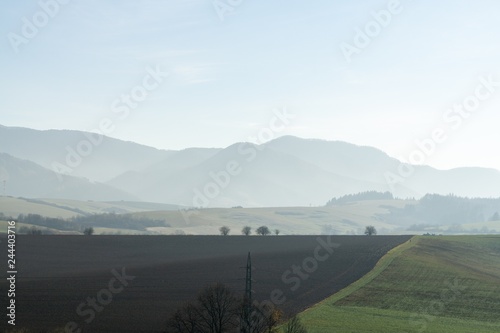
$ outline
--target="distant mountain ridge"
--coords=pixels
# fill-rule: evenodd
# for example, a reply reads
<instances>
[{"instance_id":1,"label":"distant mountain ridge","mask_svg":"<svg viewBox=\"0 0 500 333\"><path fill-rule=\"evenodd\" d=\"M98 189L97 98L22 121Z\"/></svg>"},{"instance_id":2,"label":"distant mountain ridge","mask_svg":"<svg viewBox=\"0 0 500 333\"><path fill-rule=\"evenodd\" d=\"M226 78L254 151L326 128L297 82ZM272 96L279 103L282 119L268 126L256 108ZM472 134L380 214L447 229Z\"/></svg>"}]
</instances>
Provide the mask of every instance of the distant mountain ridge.
<instances>
[{"instance_id":1,"label":"distant mountain ridge","mask_svg":"<svg viewBox=\"0 0 500 333\"><path fill-rule=\"evenodd\" d=\"M87 132L67 130L47 130L43 131L18 127L6 127L0 125L0 152L6 153L17 158L29 160L53 171L55 166L68 172L63 172L72 176L83 177L93 180L103 182L108 180L123 172L146 167L169 156L173 151L160 150L132 142L128 142ZM81 162L77 163L80 158Z\"/></svg>"},{"instance_id":2,"label":"distant mountain ridge","mask_svg":"<svg viewBox=\"0 0 500 333\"><path fill-rule=\"evenodd\" d=\"M53 172L40 166L33 162L16 158L4 153L0 153L0 181L5 181L6 193L7 195L19 197L44 198L61 198L81 200L94 200L98 201L113 200L120 197L120 200L138 200L135 196L105 184L90 182L88 179L63 175L57 175Z\"/></svg>"},{"instance_id":3,"label":"distant mountain ridge","mask_svg":"<svg viewBox=\"0 0 500 333\"><path fill-rule=\"evenodd\" d=\"M323 205L333 197L366 191L389 191L398 197L421 197L427 193L450 194L473 197L500 197L500 171L491 169L479 168L461 168L449 170L439 170L426 166L413 166L413 174L392 185L388 183L388 174L397 175L401 162L376 148L359 146L343 142L301 138L290 136L284 136L260 145L245 142L237 143L225 148L191 148L180 151L167 151L85 132L64 130L39 131L31 129L0 126L0 150L4 173L9 175L8 188L17 190L6 194L30 197L53 195L64 198L95 200L105 192L107 200L140 200L200 207L226 207L239 206L254 207ZM52 181L39 182L39 189L33 189L23 183L29 178L33 182L38 179L48 179ZM64 173L64 166L69 166L71 171L61 184L60 175L53 172L59 170ZM79 193L69 193L69 187L87 189ZM31 179L25 175L28 169ZM60 180L53 183L53 177Z\"/></svg>"}]
</instances>

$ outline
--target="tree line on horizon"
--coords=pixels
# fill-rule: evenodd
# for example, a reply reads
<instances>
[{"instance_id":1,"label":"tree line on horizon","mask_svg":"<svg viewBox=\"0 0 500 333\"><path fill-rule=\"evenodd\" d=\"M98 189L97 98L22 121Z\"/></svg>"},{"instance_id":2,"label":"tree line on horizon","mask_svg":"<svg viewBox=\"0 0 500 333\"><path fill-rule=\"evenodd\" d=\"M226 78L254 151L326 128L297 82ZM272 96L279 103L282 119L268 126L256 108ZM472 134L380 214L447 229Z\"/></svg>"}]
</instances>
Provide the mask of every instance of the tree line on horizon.
<instances>
[{"instance_id":1,"label":"tree line on horizon","mask_svg":"<svg viewBox=\"0 0 500 333\"><path fill-rule=\"evenodd\" d=\"M256 234L262 236L266 236L270 234L273 233L277 236L282 232L278 229L274 229L272 233L271 230L266 226L264 225L259 227L255 230ZM219 228L219 231L222 236L228 236L231 230L228 226L223 226ZM249 226L244 226L241 231L241 234L245 236L250 236L252 232L252 228Z\"/></svg>"},{"instance_id":2,"label":"tree line on horizon","mask_svg":"<svg viewBox=\"0 0 500 333\"><path fill-rule=\"evenodd\" d=\"M0 212L0 220L14 220L20 223L29 224L33 226L30 228L26 227L18 229L20 234L35 234L50 233L50 231L37 228L38 227L54 229L65 231L71 231L80 232L87 234L89 228L99 227L138 230L144 230L148 227L169 226L162 220L156 220L124 214L107 213L73 217L69 219L47 217L37 214L19 214L17 218L7 216Z\"/></svg>"},{"instance_id":3,"label":"tree line on horizon","mask_svg":"<svg viewBox=\"0 0 500 333\"><path fill-rule=\"evenodd\" d=\"M349 194L338 197L333 198L326 203L326 206L332 206L346 204L358 201L375 200L395 200L394 196L388 191L384 192L372 191L364 191L366 192L361 192L354 194Z\"/></svg>"},{"instance_id":4,"label":"tree line on horizon","mask_svg":"<svg viewBox=\"0 0 500 333\"><path fill-rule=\"evenodd\" d=\"M402 199L396 198L389 192L366 191L355 194L350 194L329 200L326 204L327 207L352 203L357 201L378 200L400 200L413 201L402 208L387 206L391 213L389 219L399 220L403 219L407 220L422 221L434 224L460 224L477 222L496 221L500 221L500 198L476 198L462 197L451 194L447 195L432 194L428 194L417 200L413 198Z\"/></svg>"}]
</instances>

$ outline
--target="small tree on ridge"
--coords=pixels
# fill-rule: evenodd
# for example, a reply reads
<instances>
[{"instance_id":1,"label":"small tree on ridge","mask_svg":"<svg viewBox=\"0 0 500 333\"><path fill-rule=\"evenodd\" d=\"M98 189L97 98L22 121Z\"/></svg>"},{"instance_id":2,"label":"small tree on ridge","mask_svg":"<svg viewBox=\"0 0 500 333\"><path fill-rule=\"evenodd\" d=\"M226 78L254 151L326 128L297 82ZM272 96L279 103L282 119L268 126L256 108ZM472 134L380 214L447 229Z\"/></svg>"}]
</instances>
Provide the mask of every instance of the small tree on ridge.
<instances>
[{"instance_id":1,"label":"small tree on ridge","mask_svg":"<svg viewBox=\"0 0 500 333\"><path fill-rule=\"evenodd\" d=\"M267 226L262 226L260 227L256 230L257 234L264 236L269 235L271 232Z\"/></svg>"},{"instance_id":2,"label":"small tree on ridge","mask_svg":"<svg viewBox=\"0 0 500 333\"><path fill-rule=\"evenodd\" d=\"M248 236L251 234L251 227L247 226L245 226L244 228L243 226L242 233L243 235Z\"/></svg>"},{"instance_id":3,"label":"small tree on ridge","mask_svg":"<svg viewBox=\"0 0 500 333\"><path fill-rule=\"evenodd\" d=\"M370 225L371 226L367 226L364 233L365 233L365 235L369 236L376 235L377 233L376 229L375 227Z\"/></svg>"},{"instance_id":4,"label":"small tree on ridge","mask_svg":"<svg viewBox=\"0 0 500 333\"><path fill-rule=\"evenodd\" d=\"M227 236L229 233L230 232L230 228L226 226L223 226L219 228L220 234L224 236Z\"/></svg>"},{"instance_id":5,"label":"small tree on ridge","mask_svg":"<svg viewBox=\"0 0 500 333\"><path fill-rule=\"evenodd\" d=\"M86 235L89 236L93 234L94 232L94 231L93 227L89 227L85 228L83 232L85 236Z\"/></svg>"}]
</instances>

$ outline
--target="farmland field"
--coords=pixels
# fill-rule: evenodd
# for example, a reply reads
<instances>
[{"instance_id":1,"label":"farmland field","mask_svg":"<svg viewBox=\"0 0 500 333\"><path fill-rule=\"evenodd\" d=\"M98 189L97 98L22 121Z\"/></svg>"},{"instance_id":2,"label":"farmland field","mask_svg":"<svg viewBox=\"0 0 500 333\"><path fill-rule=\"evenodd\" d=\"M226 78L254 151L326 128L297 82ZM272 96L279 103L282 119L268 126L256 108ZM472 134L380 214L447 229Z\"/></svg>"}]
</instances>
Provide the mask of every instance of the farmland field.
<instances>
[{"instance_id":1,"label":"farmland field","mask_svg":"<svg viewBox=\"0 0 500 333\"><path fill-rule=\"evenodd\" d=\"M219 228L223 225L230 227L233 234L238 234L242 227L247 225L256 228L262 225L266 225L273 229L278 228L283 235L314 235L319 234L362 235L366 225L374 225L380 234L412 234L407 225L402 225L400 221L389 223L385 218L390 215L391 208L401 208L416 202L403 200L374 200L362 201L334 207L292 207L236 208L184 209L170 205L150 203L122 202L104 202L52 199L39 199L35 200L20 198L0 197L0 212L7 216L16 217L20 214L37 214L47 217L62 218L69 219L77 216L108 213L129 214L137 218L145 218L164 221L165 226L149 227L141 231L142 234L169 235L177 234L196 235L219 235ZM129 230L125 227L117 226L113 229L95 228L97 234L136 234L138 230ZM0 222L0 233L5 232L6 224ZM62 230L50 229L54 233L62 233Z\"/></svg>"},{"instance_id":2,"label":"farmland field","mask_svg":"<svg viewBox=\"0 0 500 333\"><path fill-rule=\"evenodd\" d=\"M377 265L374 270L352 285L304 312L301 316L310 333L337 332L359 333L364 332L383 333L421 332L434 333L495 333L500 331L500 236L463 236L425 237L419 236L389 252Z\"/></svg>"},{"instance_id":3,"label":"farmland field","mask_svg":"<svg viewBox=\"0 0 500 333\"><path fill-rule=\"evenodd\" d=\"M282 290L285 301L280 307L288 315L299 312L344 288L368 273L385 253L396 246L409 240L411 236L268 236L264 237L250 236L56 236L25 236L17 237L17 258L18 276L16 292L17 316L17 327L35 330L61 328L71 321L85 332L161 332L168 316L180 305L195 298L199 290L205 286L217 282L222 282L238 293L243 293L246 258L249 250L252 254L255 300L270 300L272 290ZM116 274L131 277L125 282L123 291L115 293L109 303L102 291L110 288L110 282ZM77 315L77 308L88 299L98 297L107 302L95 312L88 304ZM0 283L1 290L6 290L6 283L4 279ZM2 293L1 297L4 305L6 294ZM294 265L300 268L300 274L295 271ZM0 240L5 244L5 237Z\"/></svg>"}]
</instances>

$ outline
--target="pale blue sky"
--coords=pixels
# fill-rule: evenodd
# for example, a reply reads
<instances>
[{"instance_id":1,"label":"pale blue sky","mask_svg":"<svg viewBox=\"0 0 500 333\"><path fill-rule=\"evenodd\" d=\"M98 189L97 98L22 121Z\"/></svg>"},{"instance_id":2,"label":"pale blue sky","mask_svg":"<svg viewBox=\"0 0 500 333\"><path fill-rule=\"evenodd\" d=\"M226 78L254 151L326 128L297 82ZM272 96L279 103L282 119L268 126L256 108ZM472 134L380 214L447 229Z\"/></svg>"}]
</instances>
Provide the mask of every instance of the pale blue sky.
<instances>
[{"instance_id":1,"label":"pale blue sky","mask_svg":"<svg viewBox=\"0 0 500 333\"><path fill-rule=\"evenodd\" d=\"M109 136L166 149L179 149L192 146L223 147L256 135L261 128L268 126L275 108L285 107L297 117L280 135L289 134L303 137L345 141L380 148L396 158L407 158L417 147L413 141L429 138L434 129L443 127L448 137L424 162L439 168L476 165L500 169L500 87L454 130L442 120L447 109L473 95L481 77L492 76L500 82L500 3L496 0L401 1L400 10L370 43L347 62L340 47L343 42L353 44L356 28L364 29L374 19L370 13L388 8L390 1L368 1L300 0L283 1L243 0L221 21L211 0L113 0L74 0L60 6L57 12L27 43L18 45L17 53L11 44L12 33L22 36L23 16L33 23L33 16L42 10L38 1L4 1L0 15L0 53L1 75L0 124L45 129L64 129L93 130L103 118L110 117L116 129ZM127 117L121 120L112 110L112 102L142 82L148 68L158 67L171 74Z\"/></svg>"}]
</instances>

